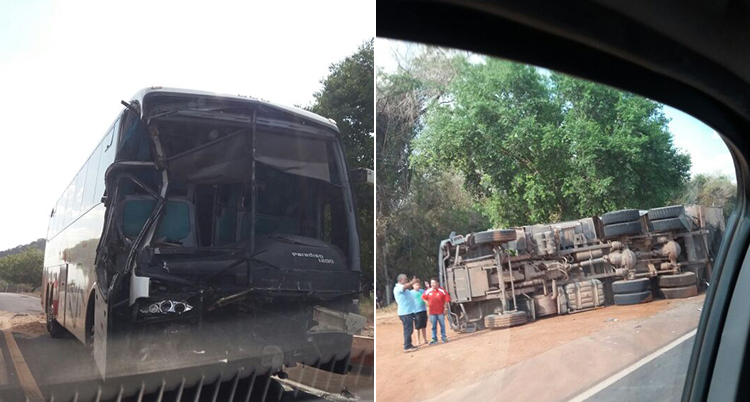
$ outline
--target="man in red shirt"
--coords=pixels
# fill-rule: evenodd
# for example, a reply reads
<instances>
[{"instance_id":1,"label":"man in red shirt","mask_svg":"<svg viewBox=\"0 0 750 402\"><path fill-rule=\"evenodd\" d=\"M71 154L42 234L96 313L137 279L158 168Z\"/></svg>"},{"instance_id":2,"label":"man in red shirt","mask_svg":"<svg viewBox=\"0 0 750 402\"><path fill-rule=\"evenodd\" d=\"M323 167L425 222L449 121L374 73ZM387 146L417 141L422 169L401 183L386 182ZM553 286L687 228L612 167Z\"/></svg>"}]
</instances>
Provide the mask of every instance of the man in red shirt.
<instances>
[{"instance_id":1,"label":"man in red shirt","mask_svg":"<svg viewBox=\"0 0 750 402\"><path fill-rule=\"evenodd\" d=\"M445 344L448 340L446 334L444 314L447 306L450 301L450 297L446 291L440 287L437 278L432 278L431 283L431 287L422 295L422 299L428 304L429 317L432 327L432 340L430 341L430 345L437 344L437 325L440 324L442 340Z\"/></svg>"}]
</instances>

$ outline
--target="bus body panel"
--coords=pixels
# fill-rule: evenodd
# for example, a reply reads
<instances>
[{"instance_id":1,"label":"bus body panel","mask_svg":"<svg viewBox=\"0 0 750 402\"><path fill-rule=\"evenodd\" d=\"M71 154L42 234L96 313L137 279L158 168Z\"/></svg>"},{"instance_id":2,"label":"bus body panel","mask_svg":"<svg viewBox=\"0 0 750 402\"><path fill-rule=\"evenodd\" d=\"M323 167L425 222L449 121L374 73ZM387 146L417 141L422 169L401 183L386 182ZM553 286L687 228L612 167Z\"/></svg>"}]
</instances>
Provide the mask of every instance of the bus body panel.
<instances>
[{"instance_id":1,"label":"bus body panel","mask_svg":"<svg viewBox=\"0 0 750 402\"><path fill-rule=\"evenodd\" d=\"M94 266L96 251L104 222L104 205L100 203L94 207L65 229L64 235L56 237L47 243L48 256L51 260L47 271L55 274L50 276L47 285L56 290L53 300L57 300L57 307L54 311L57 321L80 340L85 341L85 322L88 297L95 281Z\"/></svg>"}]
</instances>

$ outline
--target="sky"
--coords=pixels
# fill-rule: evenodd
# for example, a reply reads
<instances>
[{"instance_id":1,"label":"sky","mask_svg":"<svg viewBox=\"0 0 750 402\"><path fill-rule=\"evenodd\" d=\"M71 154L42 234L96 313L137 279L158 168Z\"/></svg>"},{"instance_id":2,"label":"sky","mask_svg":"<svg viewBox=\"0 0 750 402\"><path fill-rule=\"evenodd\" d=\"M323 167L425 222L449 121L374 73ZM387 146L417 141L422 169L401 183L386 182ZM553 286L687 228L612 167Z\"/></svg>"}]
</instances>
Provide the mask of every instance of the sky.
<instances>
[{"instance_id":1,"label":"sky","mask_svg":"<svg viewBox=\"0 0 750 402\"><path fill-rule=\"evenodd\" d=\"M0 165L2 187L0 201L0 251L46 236L49 212L122 108L120 101L130 99L139 89L152 86L177 87L251 96L287 105L309 106L330 65L355 52L360 44L375 35L375 2L370 0L229 2L153 1L132 0L127 2L21 0L0 2Z\"/></svg>"},{"instance_id":2,"label":"sky","mask_svg":"<svg viewBox=\"0 0 750 402\"><path fill-rule=\"evenodd\" d=\"M673 136L673 142L676 148L690 154L692 162L691 174L720 172L727 175L734 181L736 177L733 161L726 145L717 132L702 122L679 110L665 105L663 111L670 120L669 129ZM397 55L401 57L415 51L413 45L409 43L380 38L376 38L375 44L376 52L376 67L385 71L395 71L398 67L396 60Z\"/></svg>"}]
</instances>

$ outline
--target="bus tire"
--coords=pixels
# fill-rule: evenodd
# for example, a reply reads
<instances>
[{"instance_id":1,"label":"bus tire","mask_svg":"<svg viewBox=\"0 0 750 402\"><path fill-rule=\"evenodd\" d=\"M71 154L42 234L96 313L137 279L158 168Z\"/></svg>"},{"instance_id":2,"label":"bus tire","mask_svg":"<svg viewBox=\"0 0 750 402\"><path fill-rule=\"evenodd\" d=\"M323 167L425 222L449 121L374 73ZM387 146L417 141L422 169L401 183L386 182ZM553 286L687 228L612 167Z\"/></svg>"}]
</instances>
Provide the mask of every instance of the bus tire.
<instances>
[{"instance_id":1,"label":"bus tire","mask_svg":"<svg viewBox=\"0 0 750 402\"><path fill-rule=\"evenodd\" d=\"M612 290L615 295L620 294L626 294L637 293L647 291L651 289L651 282L649 278L638 278L640 279L628 280L620 280L612 282Z\"/></svg>"},{"instance_id":2,"label":"bus tire","mask_svg":"<svg viewBox=\"0 0 750 402\"><path fill-rule=\"evenodd\" d=\"M652 293L649 291L643 291L643 292L623 294L614 294L614 301L615 305L631 305L649 302L653 300Z\"/></svg>"},{"instance_id":3,"label":"bus tire","mask_svg":"<svg viewBox=\"0 0 750 402\"><path fill-rule=\"evenodd\" d=\"M47 330L52 338L63 338L67 334L67 330L58 323L54 318L52 314L52 307L51 298L49 298L47 303L46 322L46 326Z\"/></svg>"},{"instance_id":4,"label":"bus tire","mask_svg":"<svg viewBox=\"0 0 750 402\"><path fill-rule=\"evenodd\" d=\"M686 298L696 296L698 292L696 284L691 286L678 287L668 288L662 288L659 292L660 296L666 299L671 299Z\"/></svg>"},{"instance_id":5,"label":"bus tire","mask_svg":"<svg viewBox=\"0 0 750 402\"><path fill-rule=\"evenodd\" d=\"M640 214L639 210L635 209L624 209L610 212L603 214L601 218L603 224L606 225L634 221L640 219Z\"/></svg>"},{"instance_id":6,"label":"bus tire","mask_svg":"<svg viewBox=\"0 0 750 402\"><path fill-rule=\"evenodd\" d=\"M510 312L503 314L492 314L485 316L484 323L486 328L491 329L501 329L521 325L527 322L527 314L523 311L516 311L514 312Z\"/></svg>"},{"instance_id":7,"label":"bus tire","mask_svg":"<svg viewBox=\"0 0 750 402\"><path fill-rule=\"evenodd\" d=\"M684 272L684 273L673 275L663 275L658 277L657 281L659 286L663 288L680 287L690 286L696 284L696 277L695 273L691 272Z\"/></svg>"},{"instance_id":8,"label":"bus tire","mask_svg":"<svg viewBox=\"0 0 750 402\"><path fill-rule=\"evenodd\" d=\"M675 205L669 206L649 209L648 214L649 220L659 220L678 217L682 215L685 211L683 205Z\"/></svg>"},{"instance_id":9,"label":"bus tire","mask_svg":"<svg viewBox=\"0 0 750 402\"><path fill-rule=\"evenodd\" d=\"M491 230L480 232L474 233L473 237L475 244L496 243L507 242L516 240L517 236L515 230L503 229L498 230Z\"/></svg>"}]
</instances>

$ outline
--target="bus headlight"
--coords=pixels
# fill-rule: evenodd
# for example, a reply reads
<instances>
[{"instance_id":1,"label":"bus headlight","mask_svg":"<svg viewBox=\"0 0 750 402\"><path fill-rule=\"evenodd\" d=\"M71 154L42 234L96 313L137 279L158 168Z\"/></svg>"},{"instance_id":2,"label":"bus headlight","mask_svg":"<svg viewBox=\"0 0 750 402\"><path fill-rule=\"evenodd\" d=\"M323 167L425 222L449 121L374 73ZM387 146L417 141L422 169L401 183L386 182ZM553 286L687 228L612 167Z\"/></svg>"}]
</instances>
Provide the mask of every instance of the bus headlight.
<instances>
[{"instance_id":1,"label":"bus headlight","mask_svg":"<svg viewBox=\"0 0 750 402\"><path fill-rule=\"evenodd\" d=\"M147 306L142 307L139 311L143 314L181 314L186 312L192 310L193 307L187 303L183 301L164 300L159 302L153 303Z\"/></svg>"}]
</instances>

